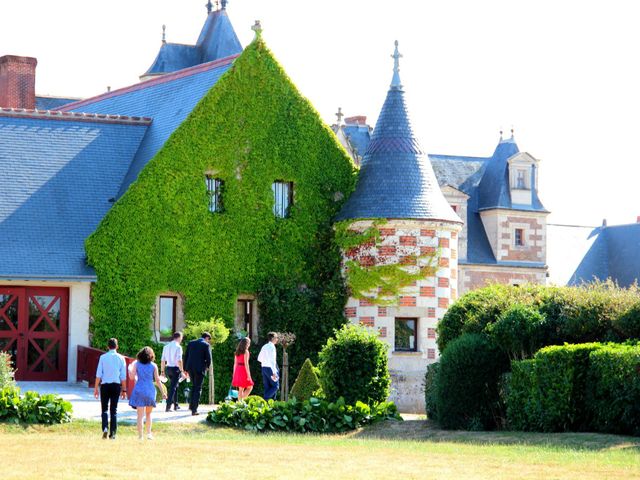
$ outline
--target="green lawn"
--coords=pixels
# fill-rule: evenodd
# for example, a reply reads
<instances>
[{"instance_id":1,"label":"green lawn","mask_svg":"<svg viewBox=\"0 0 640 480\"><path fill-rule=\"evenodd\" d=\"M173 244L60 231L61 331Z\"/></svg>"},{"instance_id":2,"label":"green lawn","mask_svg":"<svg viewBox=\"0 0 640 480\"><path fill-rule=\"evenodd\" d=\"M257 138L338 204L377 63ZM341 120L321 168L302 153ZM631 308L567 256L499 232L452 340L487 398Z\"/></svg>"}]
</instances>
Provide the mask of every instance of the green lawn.
<instances>
[{"instance_id":1,"label":"green lawn","mask_svg":"<svg viewBox=\"0 0 640 480\"><path fill-rule=\"evenodd\" d=\"M132 426L122 426L116 442L101 440L99 424L81 421L52 427L0 425L3 459L2 478L72 478L77 479L100 478L154 479L161 478L265 479L314 478L323 479L346 478L363 478L532 479L625 479L640 478L640 438L593 434L552 434L447 432L429 427L425 421L389 422L349 434L326 436L271 434L255 434L205 425L173 424L154 425L156 440L139 442Z\"/></svg>"}]
</instances>

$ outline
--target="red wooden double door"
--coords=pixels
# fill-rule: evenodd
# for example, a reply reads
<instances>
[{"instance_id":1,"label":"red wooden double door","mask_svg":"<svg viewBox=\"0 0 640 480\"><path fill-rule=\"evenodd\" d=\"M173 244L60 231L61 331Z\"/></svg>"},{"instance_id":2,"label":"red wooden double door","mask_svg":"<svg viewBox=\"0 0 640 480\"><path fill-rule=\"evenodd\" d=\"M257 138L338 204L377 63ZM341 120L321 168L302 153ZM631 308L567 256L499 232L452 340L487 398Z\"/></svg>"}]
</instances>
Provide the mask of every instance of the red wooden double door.
<instances>
[{"instance_id":1,"label":"red wooden double door","mask_svg":"<svg viewBox=\"0 0 640 480\"><path fill-rule=\"evenodd\" d=\"M0 350L9 352L16 370L16 380L29 381L63 381L67 379L68 313L69 292L67 288L31 287L0 287Z\"/></svg>"}]
</instances>

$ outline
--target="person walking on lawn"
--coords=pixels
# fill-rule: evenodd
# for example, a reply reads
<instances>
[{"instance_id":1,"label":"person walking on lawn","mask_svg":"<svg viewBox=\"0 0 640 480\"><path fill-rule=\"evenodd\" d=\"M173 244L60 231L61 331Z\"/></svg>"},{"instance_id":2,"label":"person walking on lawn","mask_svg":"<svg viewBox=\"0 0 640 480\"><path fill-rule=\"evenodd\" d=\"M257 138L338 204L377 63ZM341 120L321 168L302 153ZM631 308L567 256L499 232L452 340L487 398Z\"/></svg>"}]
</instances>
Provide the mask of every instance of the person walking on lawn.
<instances>
[{"instance_id":1,"label":"person walking on lawn","mask_svg":"<svg viewBox=\"0 0 640 480\"><path fill-rule=\"evenodd\" d=\"M108 341L108 351L100 356L97 369L94 390L94 397L101 400L102 424L102 438L106 439L108 434L110 439L115 440L117 429L117 410L119 398L125 399L127 391L126 386L126 363L124 357L117 353L118 343L117 338L110 338Z\"/></svg>"},{"instance_id":2,"label":"person walking on lawn","mask_svg":"<svg viewBox=\"0 0 640 480\"><path fill-rule=\"evenodd\" d=\"M184 370L182 357L183 353L181 345L183 337L182 332L175 332L173 335L173 341L163 347L161 362L161 375L167 376L170 381L170 385L167 398L166 407L166 412L170 411L173 404L175 412L180 409L178 402L177 390L180 378L184 375Z\"/></svg>"},{"instance_id":3,"label":"person walking on lawn","mask_svg":"<svg viewBox=\"0 0 640 480\"><path fill-rule=\"evenodd\" d=\"M264 387L264 393L263 398L266 400L271 399L275 400L279 387L279 374L276 357L276 350L275 346L278 342L278 335L274 332L268 332L267 337L268 341L261 349L258 356L258 360L261 364L261 368Z\"/></svg>"},{"instance_id":4,"label":"person walking on lawn","mask_svg":"<svg viewBox=\"0 0 640 480\"><path fill-rule=\"evenodd\" d=\"M247 336L239 341L235 354L234 365L232 379L232 386L238 387L238 401L242 400L249 396L254 386L249 366L249 361L250 355L249 348L251 341Z\"/></svg>"},{"instance_id":5,"label":"person walking on lawn","mask_svg":"<svg viewBox=\"0 0 640 480\"><path fill-rule=\"evenodd\" d=\"M185 366L192 382L192 388L189 407L193 415L199 415L198 409L204 377L212 361L210 346L211 338L211 334L207 332L203 332L201 338L190 341L187 346L185 362Z\"/></svg>"},{"instance_id":6,"label":"person walking on lawn","mask_svg":"<svg viewBox=\"0 0 640 480\"><path fill-rule=\"evenodd\" d=\"M155 383L162 394L163 399L167 398L166 390L160 380L158 373L158 367L154 362L155 358L155 354L152 348L147 346L141 349L137 355L137 361L132 364L131 369L132 376L137 379L129 400L129 405L137 410L137 427L139 440L143 440L143 419L145 416L147 438L152 441L153 437L151 430L152 426L151 414L156 405L156 390L153 383Z\"/></svg>"}]
</instances>

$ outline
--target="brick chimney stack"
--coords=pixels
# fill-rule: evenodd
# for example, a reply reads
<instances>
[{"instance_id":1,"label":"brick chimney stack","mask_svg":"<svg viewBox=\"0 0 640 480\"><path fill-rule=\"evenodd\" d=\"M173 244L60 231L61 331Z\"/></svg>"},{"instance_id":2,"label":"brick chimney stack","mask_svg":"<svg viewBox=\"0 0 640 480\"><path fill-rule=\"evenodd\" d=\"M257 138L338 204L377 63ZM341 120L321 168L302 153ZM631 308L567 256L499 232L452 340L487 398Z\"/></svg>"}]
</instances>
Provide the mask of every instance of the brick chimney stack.
<instances>
[{"instance_id":1,"label":"brick chimney stack","mask_svg":"<svg viewBox=\"0 0 640 480\"><path fill-rule=\"evenodd\" d=\"M0 58L0 107L34 109L35 107L35 72L37 61L35 58L10 55L6 55Z\"/></svg>"}]
</instances>

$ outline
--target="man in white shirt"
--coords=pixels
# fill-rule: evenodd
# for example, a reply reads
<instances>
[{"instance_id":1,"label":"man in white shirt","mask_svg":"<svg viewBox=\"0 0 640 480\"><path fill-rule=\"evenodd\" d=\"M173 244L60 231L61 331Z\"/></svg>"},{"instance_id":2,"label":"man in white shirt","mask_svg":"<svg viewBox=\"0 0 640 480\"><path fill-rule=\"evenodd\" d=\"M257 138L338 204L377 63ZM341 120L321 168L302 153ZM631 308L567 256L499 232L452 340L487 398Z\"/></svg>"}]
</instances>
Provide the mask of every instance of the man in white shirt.
<instances>
[{"instance_id":1,"label":"man in white shirt","mask_svg":"<svg viewBox=\"0 0 640 480\"><path fill-rule=\"evenodd\" d=\"M267 337L268 341L261 349L258 356L258 360L261 364L262 377L263 377L264 392L263 396L265 400L271 399L275 400L279 387L279 372L276 357L276 350L275 346L278 342L278 338L277 334L273 332L268 332Z\"/></svg>"},{"instance_id":2,"label":"man in white shirt","mask_svg":"<svg viewBox=\"0 0 640 480\"><path fill-rule=\"evenodd\" d=\"M118 343L117 338L112 338L108 340L108 352L101 355L98 363L95 380L94 393L95 398L101 400L102 422L103 439L106 439L108 433L110 439L115 440L117 429L117 409L119 396L124 400L127 394L126 383L126 363L124 357L117 353Z\"/></svg>"},{"instance_id":3,"label":"man in white shirt","mask_svg":"<svg viewBox=\"0 0 640 480\"><path fill-rule=\"evenodd\" d=\"M182 358L183 352L181 345L183 337L182 332L175 332L173 335L173 341L164 346L161 359L161 374L167 376L171 382L166 402L166 412L170 412L172 403L176 411L180 409L178 402L177 390L180 378L184 373L183 362Z\"/></svg>"}]
</instances>

